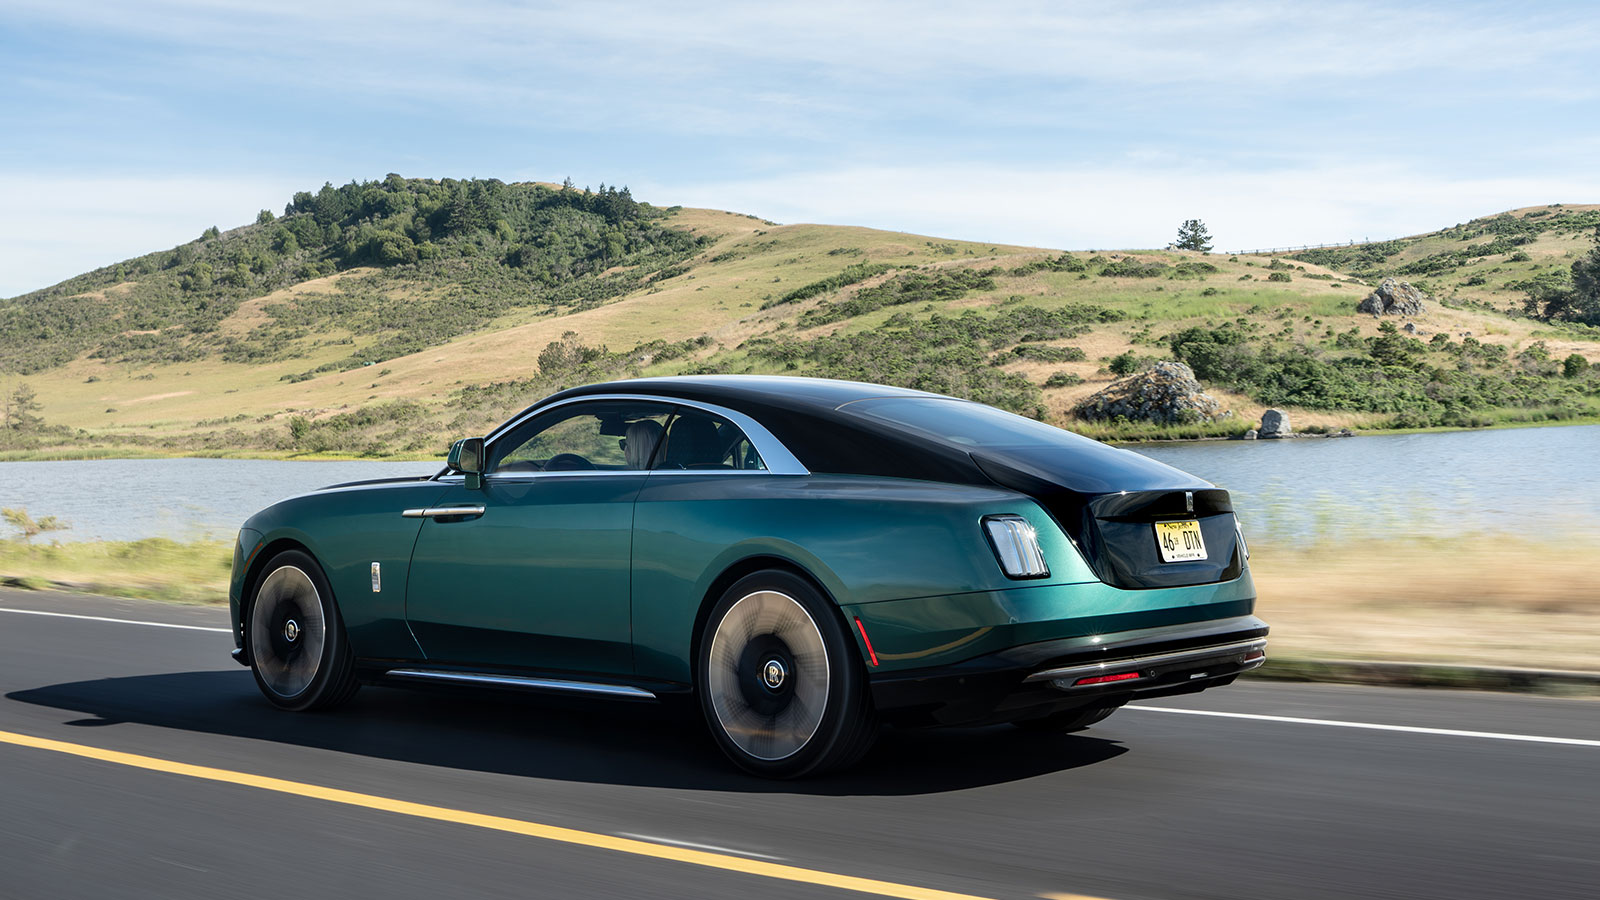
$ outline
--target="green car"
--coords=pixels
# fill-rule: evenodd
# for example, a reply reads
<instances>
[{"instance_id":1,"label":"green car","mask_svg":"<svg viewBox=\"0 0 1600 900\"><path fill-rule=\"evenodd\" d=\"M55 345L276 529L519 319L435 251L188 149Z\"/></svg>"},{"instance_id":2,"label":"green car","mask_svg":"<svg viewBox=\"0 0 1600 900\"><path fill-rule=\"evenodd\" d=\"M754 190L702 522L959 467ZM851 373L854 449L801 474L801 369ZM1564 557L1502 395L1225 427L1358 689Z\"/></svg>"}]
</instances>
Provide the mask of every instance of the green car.
<instances>
[{"instance_id":1,"label":"green car","mask_svg":"<svg viewBox=\"0 0 1600 900\"><path fill-rule=\"evenodd\" d=\"M238 661L250 667L268 701L291 711L326 708L348 700L361 684L447 684L656 702L680 698L697 705L717 743L736 764L760 776L791 777L845 767L868 750L883 723L906 726L1008 723L1054 734L1088 727L1131 699L1203 691L1263 663L1267 626L1256 617L1247 550L1226 492L1170 466L978 403L893 387L805 378L715 376L635 380L581 387L552 395L483 437L457 441L443 470L433 476L338 485L277 503L248 519L238 538L229 593Z\"/></svg>"}]
</instances>

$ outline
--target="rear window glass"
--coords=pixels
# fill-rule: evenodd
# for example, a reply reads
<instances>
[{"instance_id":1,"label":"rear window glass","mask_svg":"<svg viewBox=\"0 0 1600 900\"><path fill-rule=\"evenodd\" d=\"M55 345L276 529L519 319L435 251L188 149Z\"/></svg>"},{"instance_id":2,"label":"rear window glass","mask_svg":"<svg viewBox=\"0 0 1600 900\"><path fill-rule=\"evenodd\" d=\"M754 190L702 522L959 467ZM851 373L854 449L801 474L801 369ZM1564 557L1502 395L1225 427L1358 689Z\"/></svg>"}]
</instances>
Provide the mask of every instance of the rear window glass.
<instances>
[{"instance_id":1,"label":"rear window glass","mask_svg":"<svg viewBox=\"0 0 1600 900\"><path fill-rule=\"evenodd\" d=\"M917 430L955 444L971 448L1019 448L1077 446L1096 443L1073 433L989 406L969 401L934 398L879 398L846 404L842 411Z\"/></svg>"}]
</instances>

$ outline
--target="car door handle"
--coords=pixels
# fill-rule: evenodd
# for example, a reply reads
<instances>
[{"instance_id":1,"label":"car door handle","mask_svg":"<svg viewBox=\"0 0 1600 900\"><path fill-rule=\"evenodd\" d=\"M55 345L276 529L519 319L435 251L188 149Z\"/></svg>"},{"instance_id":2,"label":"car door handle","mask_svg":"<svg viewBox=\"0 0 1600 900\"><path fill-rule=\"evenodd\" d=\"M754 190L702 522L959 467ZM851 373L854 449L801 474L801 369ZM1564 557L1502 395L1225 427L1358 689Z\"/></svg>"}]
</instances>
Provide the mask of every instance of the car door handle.
<instances>
[{"instance_id":1,"label":"car door handle","mask_svg":"<svg viewBox=\"0 0 1600 900\"><path fill-rule=\"evenodd\" d=\"M419 508L407 509L402 512L402 517L425 518L454 517L480 516L484 514L485 506L460 506Z\"/></svg>"}]
</instances>

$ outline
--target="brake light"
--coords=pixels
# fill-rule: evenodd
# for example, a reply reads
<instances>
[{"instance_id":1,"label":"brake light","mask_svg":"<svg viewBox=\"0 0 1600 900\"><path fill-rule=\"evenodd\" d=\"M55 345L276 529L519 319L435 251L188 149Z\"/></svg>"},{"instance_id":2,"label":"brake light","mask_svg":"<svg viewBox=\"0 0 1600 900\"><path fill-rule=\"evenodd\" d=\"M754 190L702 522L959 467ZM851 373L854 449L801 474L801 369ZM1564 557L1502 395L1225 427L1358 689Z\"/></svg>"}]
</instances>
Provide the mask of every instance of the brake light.
<instances>
[{"instance_id":1,"label":"brake light","mask_svg":"<svg viewBox=\"0 0 1600 900\"><path fill-rule=\"evenodd\" d=\"M1079 679L1074 682L1074 686L1082 686L1135 680L1143 677L1141 673L1135 672L1129 672L1107 675L1091 676Z\"/></svg>"}]
</instances>

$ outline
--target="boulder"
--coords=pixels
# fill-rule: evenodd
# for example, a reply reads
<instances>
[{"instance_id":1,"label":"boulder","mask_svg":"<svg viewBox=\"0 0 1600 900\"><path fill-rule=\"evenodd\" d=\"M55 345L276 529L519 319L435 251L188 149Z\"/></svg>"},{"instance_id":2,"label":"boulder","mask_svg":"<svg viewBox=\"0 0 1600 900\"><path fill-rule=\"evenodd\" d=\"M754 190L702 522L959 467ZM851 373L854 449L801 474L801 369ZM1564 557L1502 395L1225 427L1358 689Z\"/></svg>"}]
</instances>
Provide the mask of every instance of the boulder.
<instances>
[{"instance_id":1,"label":"boulder","mask_svg":"<svg viewBox=\"0 0 1600 900\"><path fill-rule=\"evenodd\" d=\"M1425 312L1425 295L1418 289L1406 282L1400 282L1391 277L1384 279L1380 286L1358 304L1357 312L1369 313L1375 316L1392 315L1410 316L1419 315Z\"/></svg>"},{"instance_id":2,"label":"boulder","mask_svg":"<svg viewBox=\"0 0 1600 900\"><path fill-rule=\"evenodd\" d=\"M1268 439L1288 437L1292 435L1292 430L1288 414L1278 409L1268 409L1263 413L1259 434L1260 438Z\"/></svg>"},{"instance_id":3,"label":"boulder","mask_svg":"<svg viewBox=\"0 0 1600 900\"><path fill-rule=\"evenodd\" d=\"M1189 366L1176 362L1159 362L1144 371L1119 379L1077 404L1072 410L1076 417L1091 421L1103 421L1123 417L1131 421L1170 424L1217 421L1232 416L1231 411L1223 409L1221 403L1204 392Z\"/></svg>"},{"instance_id":4,"label":"boulder","mask_svg":"<svg viewBox=\"0 0 1600 900\"><path fill-rule=\"evenodd\" d=\"M1241 439L1246 440L1257 440L1259 437L1259 432L1255 429L1249 429L1242 435Z\"/></svg>"}]
</instances>

